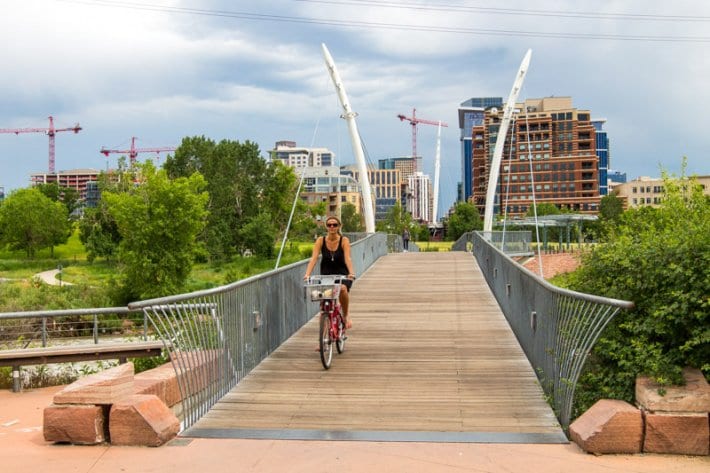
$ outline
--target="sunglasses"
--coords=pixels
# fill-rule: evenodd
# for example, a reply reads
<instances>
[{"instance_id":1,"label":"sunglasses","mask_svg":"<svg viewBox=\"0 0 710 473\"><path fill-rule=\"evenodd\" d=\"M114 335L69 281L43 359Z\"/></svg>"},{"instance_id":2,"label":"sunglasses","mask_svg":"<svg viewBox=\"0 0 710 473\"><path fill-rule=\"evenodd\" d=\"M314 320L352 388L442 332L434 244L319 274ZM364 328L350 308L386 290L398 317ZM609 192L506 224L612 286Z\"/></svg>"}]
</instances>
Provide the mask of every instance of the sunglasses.
<instances>
[{"instance_id":1,"label":"sunglasses","mask_svg":"<svg viewBox=\"0 0 710 473\"><path fill-rule=\"evenodd\" d=\"M330 228L335 228L339 227L339 224L335 223L329 223L325 225Z\"/></svg>"}]
</instances>

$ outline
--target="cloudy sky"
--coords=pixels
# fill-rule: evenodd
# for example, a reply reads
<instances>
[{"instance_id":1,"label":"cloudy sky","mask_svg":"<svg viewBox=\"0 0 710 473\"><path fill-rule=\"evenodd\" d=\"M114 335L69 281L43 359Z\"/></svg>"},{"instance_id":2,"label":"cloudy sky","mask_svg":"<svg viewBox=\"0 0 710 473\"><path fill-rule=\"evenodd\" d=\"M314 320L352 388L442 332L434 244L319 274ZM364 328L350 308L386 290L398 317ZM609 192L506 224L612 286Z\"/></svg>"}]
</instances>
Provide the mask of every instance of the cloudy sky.
<instances>
[{"instance_id":1,"label":"cloudy sky","mask_svg":"<svg viewBox=\"0 0 710 473\"><path fill-rule=\"evenodd\" d=\"M660 167L678 173L682 157L687 156L690 173L710 174L710 112L710 2L703 0L599 0L595 2L500 0L496 2L467 0L176 0L118 1L5 0L0 4L0 128L46 127L51 114L57 127L83 126L82 132L56 134L56 170L115 166L117 154L107 160L99 151L101 147L126 149L135 135L140 147L177 146L184 136L204 135L210 138L257 142L265 156L278 140L294 140L300 145L332 148L343 165L354 162L345 122L339 118L341 109L321 55L321 43L327 44L344 81L370 161L411 154L411 126L396 117L417 110L417 117L449 123L442 133L441 213L453 203L460 174L460 151L457 106L472 96L508 96L514 76L527 49L532 49L532 61L519 99L572 95L575 107L591 110L594 118L606 118L612 149L612 168L627 173L629 178L660 175ZM0 134L0 184L8 192L28 185L30 173L47 171L48 138L38 133ZM417 146L432 180L437 128L420 124Z\"/></svg>"}]
</instances>

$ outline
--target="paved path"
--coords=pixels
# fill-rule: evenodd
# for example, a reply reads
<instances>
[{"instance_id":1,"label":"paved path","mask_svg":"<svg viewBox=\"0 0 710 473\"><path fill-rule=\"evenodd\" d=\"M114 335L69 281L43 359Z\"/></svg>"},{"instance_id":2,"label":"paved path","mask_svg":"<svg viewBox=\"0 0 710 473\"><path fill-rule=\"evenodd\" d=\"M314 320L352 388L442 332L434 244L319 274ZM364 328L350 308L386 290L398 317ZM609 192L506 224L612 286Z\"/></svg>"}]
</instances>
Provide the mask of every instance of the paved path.
<instances>
[{"instance_id":1,"label":"paved path","mask_svg":"<svg viewBox=\"0 0 710 473\"><path fill-rule=\"evenodd\" d=\"M54 269L35 274L35 277L39 277L43 282L49 285L55 285L68 286L74 284L58 280L57 276L60 270Z\"/></svg>"},{"instance_id":2,"label":"paved path","mask_svg":"<svg viewBox=\"0 0 710 473\"><path fill-rule=\"evenodd\" d=\"M710 458L661 455L616 455L596 456L584 454L573 444L530 445L526 444L480 444L314 441L210 439L178 439L166 446L155 448L135 447L54 445L44 441L41 429L43 408L51 404L52 397L61 387L53 387L18 393L0 389L0 471L7 473L45 472L58 473L239 473L243 472L304 473L338 472L437 473L488 472L565 473L707 473L710 469Z\"/></svg>"}]
</instances>

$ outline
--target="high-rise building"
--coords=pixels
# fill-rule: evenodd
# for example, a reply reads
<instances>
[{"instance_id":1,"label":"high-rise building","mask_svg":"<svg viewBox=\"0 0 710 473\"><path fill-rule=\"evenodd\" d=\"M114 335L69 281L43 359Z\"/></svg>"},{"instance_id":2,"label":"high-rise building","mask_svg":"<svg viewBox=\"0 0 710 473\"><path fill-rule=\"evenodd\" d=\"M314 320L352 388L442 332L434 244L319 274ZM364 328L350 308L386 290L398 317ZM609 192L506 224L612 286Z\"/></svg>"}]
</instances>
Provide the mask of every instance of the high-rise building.
<instances>
[{"instance_id":1,"label":"high-rise building","mask_svg":"<svg viewBox=\"0 0 710 473\"><path fill-rule=\"evenodd\" d=\"M402 194L403 186L401 180L401 173L400 169L393 168L383 169L377 169L369 168L367 172L370 183L375 209L374 215L376 221L384 220L392 207L398 202L402 203ZM352 177L355 181L360 182L360 172L358 166L345 166L341 168L341 173Z\"/></svg>"},{"instance_id":2,"label":"high-rise building","mask_svg":"<svg viewBox=\"0 0 710 473\"><path fill-rule=\"evenodd\" d=\"M609 191L608 184L608 175L610 163L610 155L608 133L602 128L607 119L593 119L592 124L595 129L596 153L599 159L599 192L601 196L607 195Z\"/></svg>"},{"instance_id":3,"label":"high-rise building","mask_svg":"<svg viewBox=\"0 0 710 473\"><path fill-rule=\"evenodd\" d=\"M86 199L87 195L87 187L88 183L97 181L100 171L93 169L75 169L73 170L61 171L53 173L33 173L30 177L32 185L56 183L61 187L71 188L77 191L81 199Z\"/></svg>"},{"instance_id":4,"label":"high-rise building","mask_svg":"<svg viewBox=\"0 0 710 473\"><path fill-rule=\"evenodd\" d=\"M619 185L627 182L627 177L626 173L624 173L617 171L608 170L607 178L607 182L608 192L609 193L613 192Z\"/></svg>"},{"instance_id":5,"label":"high-rise building","mask_svg":"<svg viewBox=\"0 0 710 473\"><path fill-rule=\"evenodd\" d=\"M462 181L458 187L459 191L457 197L457 201L468 201L472 196L472 131L474 126L483 125L484 113L487 108L495 107L501 109L504 101L501 97L482 97L480 98L472 98L461 103L458 112L460 133L461 151L461 171Z\"/></svg>"},{"instance_id":6,"label":"high-rise building","mask_svg":"<svg viewBox=\"0 0 710 473\"><path fill-rule=\"evenodd\" d=\"M432 213L433 197L431 191L431 181L429 176L417 171L416 173L408 177L408 185L410 192L406 208L411 214L413 219L423 223L427 223L431 222Z\"/></svg>"},{"instance_id":7,"label":"high-rise building","mask_svg":"<svg viewBox=\"0 0 710 473\"><path fill-rule=\"evenodd\" d=\"M275 144L275 149L268 151L271 160L280 160L286 165L294 168L311 167L326 167L335 165L335 156L333 152L326 148L315 148L297 147L296 142L292 141L280 141Z\"/></svg>"},{"instance_id":8,"label":"high-rise building","mask_svg":"<svg viewBox=\"0 0 710 473\"><path fill-rule=\"evenodd\" d=\"M344 203L349 203L355 206L356 212L361 213L361 195L359 183L350 175L340 173L340 168L335 165L333 152L326 148L314 148L298 147L295 141L276 141L274 150L268 150L271 161L280 161L285 165L294 168L298 176L303 175L304 180L300 198L309 204L326 203L326 209L327 215L340 215L341 208Z\"/></svg>"},{"instance_id":9,"label":"high-rise building","mask_svg":"<svg viewBox=\"0 0 710 473\"><path fill-rule=\"evenodd\" d=\"M335 166L330 166L326 167L308 167L299 171L299 175L303 171L304 180L300 196L307 204L326 203L326 209L327 215L339 215L342 205L347 202L355 206L356 211L360 214L361 206L361 197L359 184L351 177L346 175L341 175L339 168Z\"/></svg>"},{"instance_id":10,"label":"high-rise building","mask_svg":"<svg viewBox=\"0 0 710 473\"><path fill-rule=\"evenodd\" d=\"M384 170L396 169L400 171L401 183L407 185L409 176L415 173L417 169L422 169L422 157L418 157L414 158L410 157L398 157L396 158L392 158L380 159L378 162L378 168Z\"/></svg>"},{"instance_id":11,"label":"high-rise building","mask_svg":"<svg viewBox=\"0 0 710 473\"><path fill-rule=\"evenodd\" d=\"M599 147L605 144L608 151L608 142L598 143L596 139L597 132L589 111L573 108L571 97L547 97L540 99L529 99L515 106L516 111L504 147L499 180L496 186L495 213L499 214L505 209L507 216L524 216L533 203L551 203L559 207L582 213L597 213L600 200L600 158L596 154ZM484 210L491 162L503 113L501 109L490 108L485 111L482 124L472 126L472 190L473 200L483 215Z\"/></svg>"},{"instance_id":12,"label":"high-rise building","mask_svg":"<svg viewBox=\"0 0 710 473\"><path fill-rule=\"evenodd\" d=\"M643 176L632 180L619 185L614 188L617 195L622 201L625 209L642 207L646 206L651 207L658 207L661 203L665 192L663 179ZM701 186L704 195L710 196L710 175L703 176L695 176L695 181Z\"/></svg>"}]
</instances>

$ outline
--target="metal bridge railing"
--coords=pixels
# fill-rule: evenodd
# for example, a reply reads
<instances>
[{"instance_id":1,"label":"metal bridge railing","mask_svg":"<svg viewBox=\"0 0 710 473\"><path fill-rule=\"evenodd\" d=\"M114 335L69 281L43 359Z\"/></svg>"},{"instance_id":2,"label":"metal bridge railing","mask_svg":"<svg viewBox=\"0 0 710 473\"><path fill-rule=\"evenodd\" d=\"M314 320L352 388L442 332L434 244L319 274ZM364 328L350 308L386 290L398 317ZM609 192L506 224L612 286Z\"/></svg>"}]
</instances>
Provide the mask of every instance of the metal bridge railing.
<instances>
[{"instance_id":1,"label":"metal bridge railing","mask_svg":"<svg viewBox=\"0 0 710 473\"><path fill-rule=\"evenodd\" d=\"M151 324L164 342L176 371L183 404L183 429L191 426L258 364L317 313L318 305L305 295L302 278L307 264L306 260L221 287L179 295L131 303L128 308L142 310ZM387 253L387 237L383 234L373 234L352 243L351 254L356 273L360 274L379 258Z\"/></svg>"},{"instance_id":2,"label":"metal bridge railing","mask_svg":"<svg viewBox=\"0 0 710 473\"><path fill-rule=\"evenodd\" d=\"M491 238L495 233L474 232L464 235L459 241L472 243L472 250L480 268L527 357L534 369L545 393L549 398L562 427L567 431L570 421L576 385L589 353L606 326L621 309L633 308L633 302L617 300L580 293L556 287L518 264L502 251L496 241L502 241L502 237Z\"/></svg>"},{"instance_id":3,"label":"metal bridge railing","mask_svg":"<svg viewBox=\"0 0 710 473\"><path fill-rule=\"evenodd\" d=\"M0 349L15 349L43 347L71 344L97 344L101 341L115 341L121 339L138 337L146 341L148 334L147 320L140 310L130 310L125 307L110 307L104 308L45 310L0 313ZM133 315L135 324L124 325L128 315Z\"/></svg>"}]
</instances>

